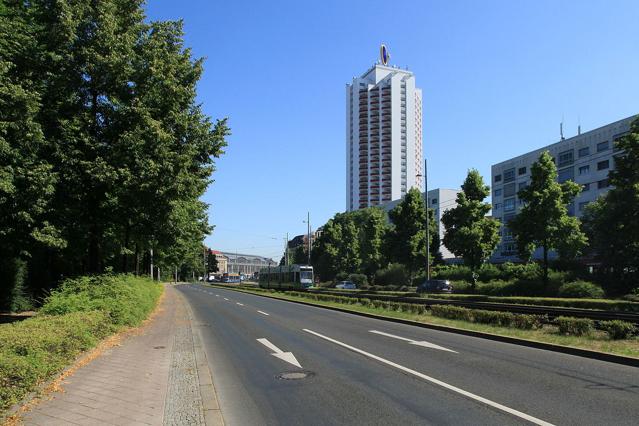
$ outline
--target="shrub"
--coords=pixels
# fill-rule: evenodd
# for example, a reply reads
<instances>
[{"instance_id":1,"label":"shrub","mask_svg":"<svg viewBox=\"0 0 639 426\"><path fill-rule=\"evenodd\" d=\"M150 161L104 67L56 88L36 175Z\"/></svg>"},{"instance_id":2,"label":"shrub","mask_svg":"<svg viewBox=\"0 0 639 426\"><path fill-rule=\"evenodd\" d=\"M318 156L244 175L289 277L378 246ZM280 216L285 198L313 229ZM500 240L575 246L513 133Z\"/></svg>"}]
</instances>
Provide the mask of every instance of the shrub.
<instances>
[{"instance_id":1,"label":"shrub","mask_svg":"<svg viewBox=\"0 0 639 426\"><path fill-rule=\"evenodd\" d=\"M636 331L636 327L631 323L619 320L613 320L609 321L600 321L600 328L606 331L611 339L626 339L632 336Z\"/></svg>"},{"instance_id":2,"label":"shrub","mask_svg":"<svg viewBox=\"0 0 639 426\"><path fill-rule=\"evenodd\" d=\"M62 315L74 312L101 311L106 312L111 318L114 324L120 326L135 326L140 324L148 315L155 305L162 291L162 287L146 278L136 277L132 275L97 275L66 280L59 288L51 293L40 310L41 314L52 315Z\"/></svg>"},{"instance_id":3,"label":"shrub","mask_svg":"<svg viewBox=\"0 0 639 426\"><path fill-rule=\"evenodd\" d=\"M375 275L374 281L376 285L380 285L388 287L392 285L396 286L409 285L409 280L410 278L407 270L405 266L401 264L391 264L386 268L377 271Z\"/></svg>"},{"instance_id":4,"label":"shrub","mask_svg":"<svg viewBox=\"0 0 639 426\"><path fill-rule=\"evenodd\" d=\"M564 284L559 287L558 294L560 297L575 298L601 298L604 296L604 292L602 288L590 282L584 281L576 281Z\"/></svg>"},{"instance_id":5,"label":"shrub","mask_svg":"<svg viewBox=\"0 0 639 426\"><path fill-rule=\"evenodd\" d=\"M565 317L561 316L556 318L555 321L559 329L559 333L569 335L581 336L591 333L594 328L594 321L590 319L585 318L581 318Z\"/></svg>"},{"instance_id":6,"label":"shrub","mask_svg":"<svg viewBox=\"0 0 639 426\"><path fill-rule=\"evenodd\" d=\"M364 274L357 274L356 273L348 275L348 280L349 280L356 284L358 288L362 288L363 287L368 286L368 279L366 275Z\"/></svg>"},{"instance_id":7,"label":"shrub","mask_svg":"<svg viewBox=\"0 0 639 426\"><path fill-rule=\"evenodd\" d=\"M444 318L451 319L459 319L461 320L472 321L471 310L466 308L454 306L446 305L433 305L430 307L432 315Z\"/></svg>"}]
</instances>

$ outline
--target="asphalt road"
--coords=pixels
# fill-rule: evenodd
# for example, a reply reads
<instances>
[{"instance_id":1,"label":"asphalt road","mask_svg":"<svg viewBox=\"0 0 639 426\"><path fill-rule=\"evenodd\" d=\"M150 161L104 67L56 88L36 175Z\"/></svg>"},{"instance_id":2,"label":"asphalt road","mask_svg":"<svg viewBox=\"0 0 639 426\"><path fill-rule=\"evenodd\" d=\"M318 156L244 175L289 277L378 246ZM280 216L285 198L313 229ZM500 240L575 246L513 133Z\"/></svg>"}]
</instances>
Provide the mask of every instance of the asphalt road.
<instances>
[{"instance_id":1,"label":"asphalt road","mask_svg":"<svg viewBox=\"0 0 639 426\"><path fill-rule=\"evenodd\" d=\"M229 425L321 425L341 424L390 425L502 425L525 424L588 425L637 425L639 421L639 369L580 357L378 320L203 285L180 285L179 289L190 303L209 360L225 421ZM307 377L291 380L280 378L285 373L304 373Z\"/></svg>"}]
</instances>

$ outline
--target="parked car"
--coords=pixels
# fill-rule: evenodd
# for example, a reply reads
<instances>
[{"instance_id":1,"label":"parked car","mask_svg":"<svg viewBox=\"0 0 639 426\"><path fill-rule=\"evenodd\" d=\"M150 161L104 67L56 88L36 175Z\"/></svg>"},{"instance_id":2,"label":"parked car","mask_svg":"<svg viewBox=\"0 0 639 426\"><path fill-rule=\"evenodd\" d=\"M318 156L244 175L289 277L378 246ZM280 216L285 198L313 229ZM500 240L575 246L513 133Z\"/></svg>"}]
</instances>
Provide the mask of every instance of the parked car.
<instances>
[{"instance_id":1,"label":"parked car","mask_svg":"<svg viewBox=\"0 0 639 426\"><path fill-rule=\"evenodd\" d=\"M335 288L340 289L355 289L357 288L356 284L351 281L340 281L335 287Z\"/></svg>"},{"instance_id":2,"label":"parked car","mask_svg":"<svg viewBox=\"0 0 639 426\"><path fill-rule=\"evenodd\" d=\"M422 283L418 285L416 291L419 293L450 293L453 291L453 287L449 280L432 280L427 280Z\"/></svg>"}]
</instances>

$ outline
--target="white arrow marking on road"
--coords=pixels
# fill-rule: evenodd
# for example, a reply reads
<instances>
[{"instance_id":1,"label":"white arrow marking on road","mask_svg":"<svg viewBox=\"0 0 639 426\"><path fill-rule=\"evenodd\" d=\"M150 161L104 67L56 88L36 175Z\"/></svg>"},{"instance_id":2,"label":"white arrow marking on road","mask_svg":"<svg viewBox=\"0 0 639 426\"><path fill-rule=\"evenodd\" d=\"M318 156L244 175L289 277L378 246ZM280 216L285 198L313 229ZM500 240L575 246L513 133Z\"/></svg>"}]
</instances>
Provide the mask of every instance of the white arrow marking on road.
<instances>
[{"instance_id":1,"label":"white arrow marking on road","mask_svg":"<svg viewBox=\"0 0 639 426\"><path fill-rule=\"evenodd\" d=\"M417 341L399 336L375 330L368 330L373 333L393 338L400 340L406 341L413 345L425 347L455 353L459 352L425 341Z\"/></svg>"},{"instance_id":2,"label":"white arrow marking on road","mask_svg":"<svg viewBox=\"0 0 639 426\"><path fill-rule=\"evenodd\" d=\"M236 304L240 306L244 306L245 305L239 302L236 302Z\"/></svg>"},{"instance_id":3,"label":"white arrow marking on road","mask_svg":"<svg viewBox=\"0 0 639 426\"><path fill-rule=\"evenodd\" d=\"M259 310L256 312L260 312L259 313L264 315L269 316L269 314L265 312Z\"/></svg>"},{"instance_id":4,"label":"white arrow marking on road","mask_svg":"<svg viewBox=\"0 0 639 426\"><path fill-rule=\"evenodd\" d=\"M218 294L216 294L216 297L220 297L220 295Z\"/></svg>"},{"instance_id":5,"label":"white arrow marking on road","mask_svg":"<svg viewBox=\"0 0 639 426\"><path fill-rule=\"evenodd\" d=\"M284 361L294 365L300 368L303 368L299 363L295 357L292 352L284 352L270 342L265 338L258 338L257 341L261 343L272 351L274 352L270 354Z\"/></svg>"},{"instance_id":6,"label":"white arrow marking on road","mask_svg":"<svg viewBox=\"0 0 639 426\"><path fill-rule=\"evenodd\" d=\"M362 355L398 369L404 372L415 376L434 384L462 395L466 397L482 403L515 416L523 419L540 426L554 426L553 424L508 407L493 401L449 384L386 359L357 348L308 329L302 329L306 332Z\"/></svg>"}]
</instances>

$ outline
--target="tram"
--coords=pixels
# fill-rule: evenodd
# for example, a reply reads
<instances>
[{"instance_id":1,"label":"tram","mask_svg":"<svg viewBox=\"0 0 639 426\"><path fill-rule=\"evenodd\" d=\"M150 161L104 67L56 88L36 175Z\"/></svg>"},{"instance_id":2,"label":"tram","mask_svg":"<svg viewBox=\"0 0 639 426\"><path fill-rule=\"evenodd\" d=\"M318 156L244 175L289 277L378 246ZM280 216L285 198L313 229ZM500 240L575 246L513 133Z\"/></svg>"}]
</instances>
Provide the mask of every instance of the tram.
<instances>
[{"instance_id":1,"label":"tram","mask_svg":"<svg viewBox=\"0 0 639 426\"><path fill-rule=\"evenodd\" d=\"M313 267L308 265L289 265L287 266L277 266L261 268L259 274L259 285L261 288L284 289L305 289L313 286Z\"/></svg>"}]
</instances>

